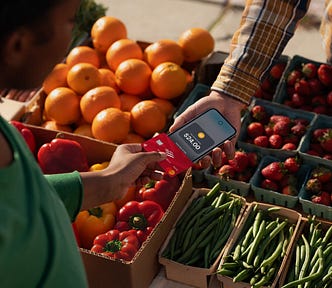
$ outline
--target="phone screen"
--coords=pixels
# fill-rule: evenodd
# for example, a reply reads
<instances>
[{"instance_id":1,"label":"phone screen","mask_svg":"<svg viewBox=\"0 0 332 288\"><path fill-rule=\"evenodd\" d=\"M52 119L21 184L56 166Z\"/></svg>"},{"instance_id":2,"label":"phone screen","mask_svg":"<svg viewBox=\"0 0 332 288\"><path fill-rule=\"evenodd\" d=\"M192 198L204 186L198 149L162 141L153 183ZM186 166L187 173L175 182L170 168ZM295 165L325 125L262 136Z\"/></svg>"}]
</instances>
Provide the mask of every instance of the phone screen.
<instances>
[{"instance_id":1,"label":"phone screen","mask_svg":"<svg viewBox=\"0 0 332 288\"><path fill-rule=\"evenodd\" d=\"M210 152L214 148L218 146L235 135L236 131L234 127L215 109L210 109L192 120L177 130L168 135L173 142L181 149L192 162L195 162Z\"/></svg>"}]
</instances>

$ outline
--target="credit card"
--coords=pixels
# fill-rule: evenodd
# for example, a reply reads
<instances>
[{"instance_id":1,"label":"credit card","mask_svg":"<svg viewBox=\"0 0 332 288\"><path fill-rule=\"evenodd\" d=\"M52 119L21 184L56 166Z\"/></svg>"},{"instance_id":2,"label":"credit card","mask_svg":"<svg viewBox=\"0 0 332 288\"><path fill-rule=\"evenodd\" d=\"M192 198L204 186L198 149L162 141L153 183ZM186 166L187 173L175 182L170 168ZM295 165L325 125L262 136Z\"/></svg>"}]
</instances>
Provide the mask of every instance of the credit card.
<instances>
[{"instance_id":1,"label":"credit card","mask_svg":"<svg viewBox=\"0 0 332 288\"><path fill-rule=\"evenodd\" d=\"M167 134L162 133L142 143L142 146L145 151L152 151L163 152L167 154L167 158L159 162L160 167L170 176L174 176L184 171L185 171L193 165L193 163L179 147L169 138Z\"/></svg>"}]
</instances>

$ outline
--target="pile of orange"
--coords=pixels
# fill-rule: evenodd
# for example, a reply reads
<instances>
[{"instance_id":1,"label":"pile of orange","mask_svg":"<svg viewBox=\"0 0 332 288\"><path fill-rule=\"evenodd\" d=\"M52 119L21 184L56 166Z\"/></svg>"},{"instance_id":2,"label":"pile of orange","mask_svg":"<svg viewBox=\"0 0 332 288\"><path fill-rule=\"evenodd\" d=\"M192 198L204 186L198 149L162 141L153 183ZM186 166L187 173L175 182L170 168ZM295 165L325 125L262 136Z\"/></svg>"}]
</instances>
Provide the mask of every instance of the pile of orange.
<instances>
[{"instance_id":1,"label":"pile of orange","mask_svg":"<svg viewBox=\"0 0 332 288\"><path fill-rule=\"evenodd\" d=\"M56 65L53 70L44 80L43 89L46 95L43 126L52 129L68 131L75 133L118 144L125 143L142 142L156 133L165 129L166 125L175 109L174 101L184 94L188 84L191 80L191 74L182 67L185 62L194 62L199 61L213 51L214 41L210 33L206 30L199 28L189 29L179 36L178 41L167 39L162 39L152 43L143 48L138 43L127 37L127 28L121 20L110 16L104 16L96 21L91 30L92 47L83 45L73 48L68 54L65 61Z\"/></svg>"}]
</instances>

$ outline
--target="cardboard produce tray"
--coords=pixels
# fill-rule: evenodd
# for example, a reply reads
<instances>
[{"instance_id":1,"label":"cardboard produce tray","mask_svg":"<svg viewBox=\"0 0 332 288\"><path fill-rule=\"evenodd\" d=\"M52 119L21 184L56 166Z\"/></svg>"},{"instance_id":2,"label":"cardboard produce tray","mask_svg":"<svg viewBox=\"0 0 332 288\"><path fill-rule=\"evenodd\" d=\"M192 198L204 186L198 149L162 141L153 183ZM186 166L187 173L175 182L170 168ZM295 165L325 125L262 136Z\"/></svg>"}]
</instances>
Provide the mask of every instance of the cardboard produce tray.
<instances>
[{"instance_id":1,"label":"cardboard produce tray","mask_svg":"<svg viewBox=\"0 0 332 288\"><path fill-rule=\"evenodd\" d=\"M211 287L216 287L214 273L222 255L226 248L228 244L227 244L230 238L231 240L235 232L242 216L247 206L246 200L242 197L235 194L231 194L237 198L241 200L242 206L240 213L236 221L235 226L230 235L224 247L220 250L220 254L212 265L208 268L203 268L186 265L169 259L162 256L163 252L166 248L175 230L175 227L177 222L189 207L193 200L202 195L206 195L211 189L202 188L200 189L195 189L190 199L183 209L181 213L174 224L159 252L159 262L164 266L166 278L171 280L195 287L200 287L204 288Z\"/></svg>"},{"instance_id":2,"label":"cardboard produce tray","mask_svg":"<svg viewBox=\"0 0 332 288\"><path fill-rule=\"evenodd\" d=\"M294 225L294 232L291 237L290 241L287 247L285 255L282 260L280 267L276 274L271 285L261 287L278 288L278 282L281 275L285 268L286 262L293 242L300 225L302 215L299 213L291 209L279 206L279 210L270 213L271 217L276 218L283 220L288 219L288 223ZM253 210L255 206L259 209L266 210L272 207L276 207L275 205L262 203L258 202L251 202L248 206L243 216L236 232L233 236L222 256L218 269L226 262L227 258L230 254L237 243L239 238L244 228L250 214ZM221 287L234 288L250 288L251 286L248 282L233 282L233 278L219 274L217 274L217 277L220 282Z\"/></svg>"}]
</instances>

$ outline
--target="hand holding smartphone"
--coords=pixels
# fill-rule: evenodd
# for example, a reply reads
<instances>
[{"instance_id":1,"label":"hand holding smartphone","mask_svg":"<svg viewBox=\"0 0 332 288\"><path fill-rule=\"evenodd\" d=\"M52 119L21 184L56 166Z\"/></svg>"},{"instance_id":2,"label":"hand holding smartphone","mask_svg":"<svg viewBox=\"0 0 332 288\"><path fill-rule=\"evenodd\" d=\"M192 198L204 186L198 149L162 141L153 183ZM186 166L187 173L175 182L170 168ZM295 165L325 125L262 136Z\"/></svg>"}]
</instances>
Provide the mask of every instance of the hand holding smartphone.
<instances>
[{"instance_id":1,"label":"hand holding smartphone","mask_svg":"<svg viewBox=\"0 0 332 288\"><path fill-rule=\"evenodd\" d=\"M214 109L210 109L205 112L197 116L180 128L173 132L167 135L163 133L156 136L143 143L143 149L147 151L155 151L166 152L168 157L164 160L160 162L161 167L171 176L173 176L189 168L192 164L206 155L221 144L235 136L236 130L218 110Z\"/></svg>"}]
</instances>

